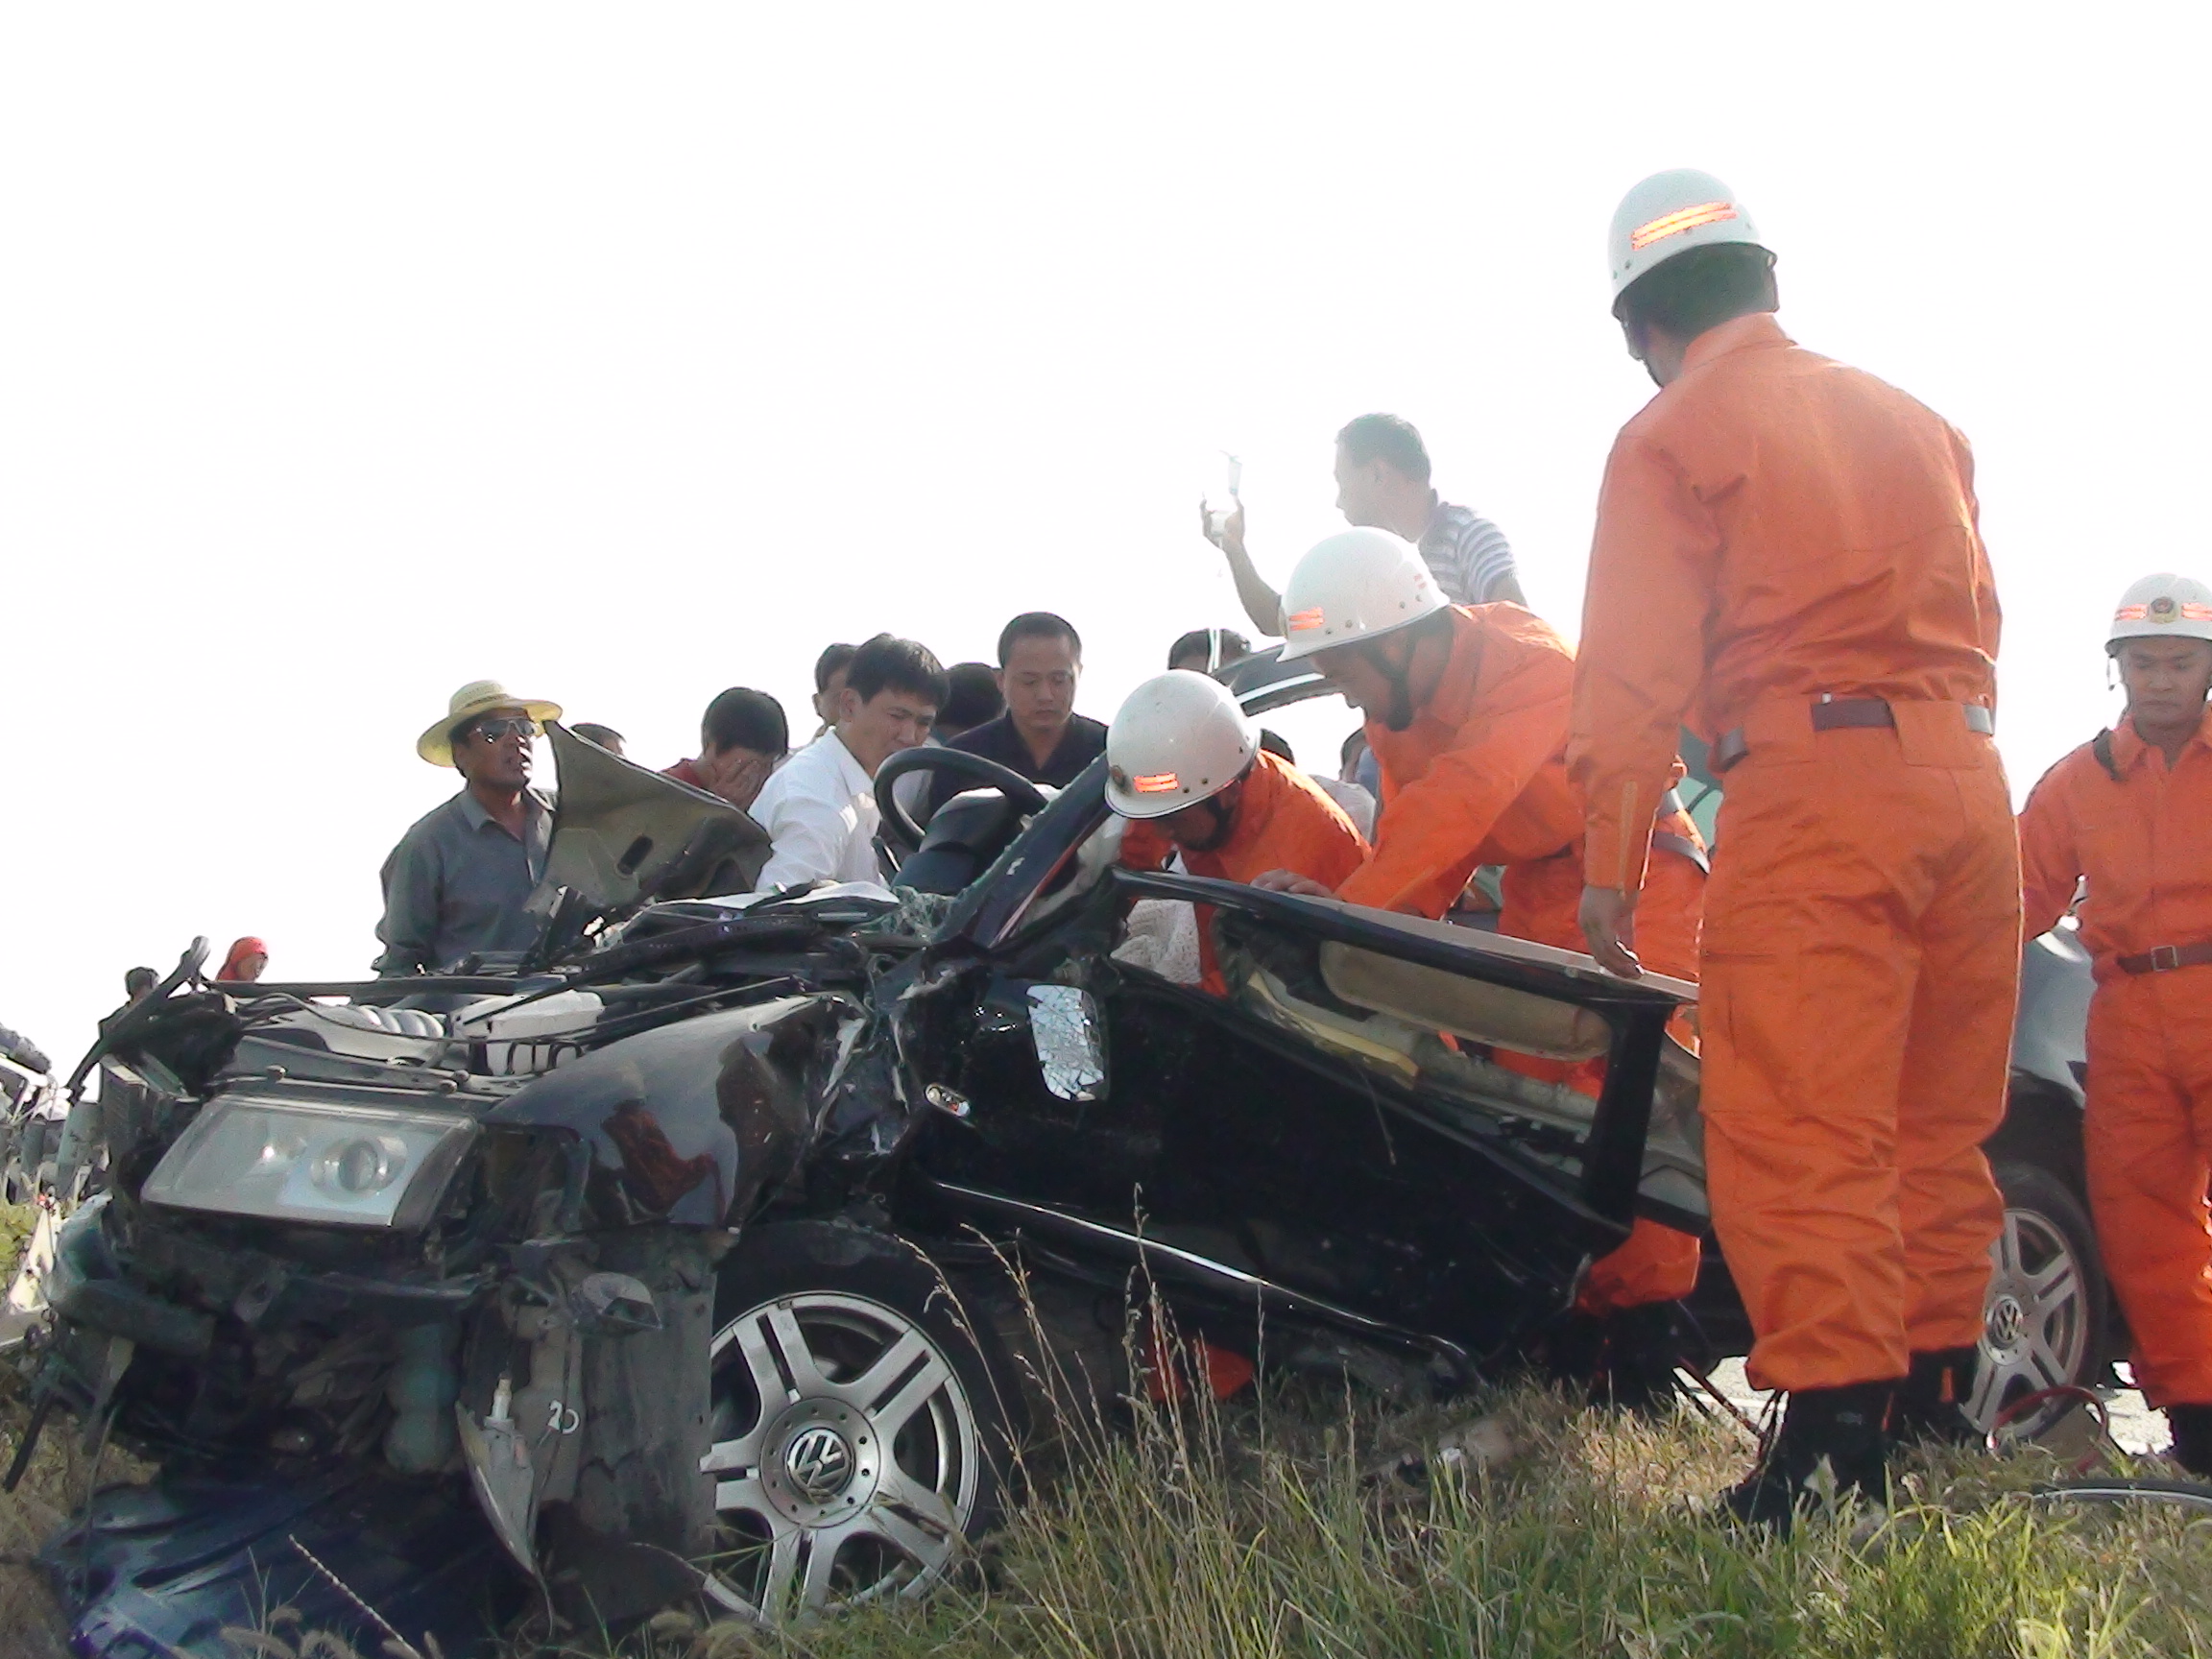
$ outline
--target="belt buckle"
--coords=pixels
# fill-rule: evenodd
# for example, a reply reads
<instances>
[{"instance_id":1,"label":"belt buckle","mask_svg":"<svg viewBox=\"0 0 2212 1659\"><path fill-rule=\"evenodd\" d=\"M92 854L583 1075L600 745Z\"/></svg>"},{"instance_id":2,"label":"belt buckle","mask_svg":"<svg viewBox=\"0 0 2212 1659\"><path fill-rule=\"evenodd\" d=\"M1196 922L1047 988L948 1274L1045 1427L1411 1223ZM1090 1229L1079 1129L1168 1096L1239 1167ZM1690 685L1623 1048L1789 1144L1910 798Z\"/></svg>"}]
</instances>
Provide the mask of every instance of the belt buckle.
<instances>
[{"instance_id":1,"label":"belt buckle","mask_svg":"<svg viewBox=\"0 0 2212 1659\"><path fill-rule=\"evenodd\" d=\"M2157 973L2176 971L2180 967L2178 947L2169 945L2155 948L2149 954L2151 972Z\"/></svg>"}]
</instances>

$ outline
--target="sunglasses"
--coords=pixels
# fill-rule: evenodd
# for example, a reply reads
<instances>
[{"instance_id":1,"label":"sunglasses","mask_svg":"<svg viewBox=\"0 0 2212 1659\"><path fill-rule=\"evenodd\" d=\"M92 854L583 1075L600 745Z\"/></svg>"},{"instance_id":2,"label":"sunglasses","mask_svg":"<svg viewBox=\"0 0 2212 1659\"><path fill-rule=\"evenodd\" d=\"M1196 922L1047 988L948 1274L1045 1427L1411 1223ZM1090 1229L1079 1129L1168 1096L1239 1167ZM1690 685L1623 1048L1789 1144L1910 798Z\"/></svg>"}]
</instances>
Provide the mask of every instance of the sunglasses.
<instances>
[{"instance_id":1,"label":"sunglasses","mask_svg":"<svg viewBox=\"0 0 2212 1659\"><path fill-rule=\"evenodd\" d=\"M488 746L495 745L509 735L518 736L527 741L540 736L541 729L537 721L523 717L509 717L479 722L470 733L472 738Z\"/></svg>"}]
</instances>

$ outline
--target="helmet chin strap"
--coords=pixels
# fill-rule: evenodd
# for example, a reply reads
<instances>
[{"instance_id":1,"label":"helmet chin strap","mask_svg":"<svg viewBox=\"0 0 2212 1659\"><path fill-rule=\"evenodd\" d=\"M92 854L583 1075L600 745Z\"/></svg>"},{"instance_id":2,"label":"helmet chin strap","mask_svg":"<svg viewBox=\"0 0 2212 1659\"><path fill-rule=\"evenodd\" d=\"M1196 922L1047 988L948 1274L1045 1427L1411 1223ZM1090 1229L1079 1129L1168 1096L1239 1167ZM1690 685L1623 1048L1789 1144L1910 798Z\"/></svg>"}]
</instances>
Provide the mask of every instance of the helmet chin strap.
<instances>
[{"instance_id":1,"label":"helmet chin strap","mask_svg":"<svg viewBox=\"0 0 2212 1659\"><path fill-rule=\"evenodd\" d=\"M1358 648L1367 661L1389 684L1391 690L1390 702L1383 715L1383 725L1392 732L1404 732L1411 725L1415 713L1409 681L1413 653L1409 647L1402 663L1394 663L1385 652L1386 639L1369 639L1360 642Z\"/></svg>"},{"instance_id":2,"label":"helmet chin strap","mask_svg":"<svg viewBox=\"0 0 2212 1659\"><path fill-rule=\"evenodd\" d=\"M1218 795L1198 804L1207 809L1214 827L1210 834L1203 840L1186 840L1181 843L1189 852L1209 853L1216 850L1226 842L1233 827L1233 815L1223 805Z\"/></svg>"},{"instance_id":3,"label":"helmet chin strap","mask_svg":"<svg viewBox=\"0 0 2212 1659\"><path fill-rule=\"evenodd\" d=\"M1196 805L1206 807L1214 827L1211 833L1202 841L1177 838L1178 844L1190 852L1212 853L1224 845L1234 831L1238 810L1241 798L1241 785L1258 762L1256 757L1236 781L1216 794Z\"/></svg>"}]
</instances>

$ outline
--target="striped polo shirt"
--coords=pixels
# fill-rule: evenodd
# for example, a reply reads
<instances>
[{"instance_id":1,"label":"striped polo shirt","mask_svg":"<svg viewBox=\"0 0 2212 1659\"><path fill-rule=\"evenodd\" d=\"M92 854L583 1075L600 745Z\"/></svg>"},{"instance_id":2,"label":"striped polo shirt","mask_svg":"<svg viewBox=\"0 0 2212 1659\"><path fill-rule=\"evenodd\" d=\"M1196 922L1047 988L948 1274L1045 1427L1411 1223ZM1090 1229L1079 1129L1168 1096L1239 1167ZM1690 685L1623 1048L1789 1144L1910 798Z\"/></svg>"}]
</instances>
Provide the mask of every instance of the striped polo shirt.
<instances>
[{"instance_id":1,"label":"striped polo shirt","mask_svg":"<svg viewBox=\"0 0 2212 1659\"><path fill-rule=\"evenodd\" d=\"M1495 589L1500 581L1515 576L1514 555L1502 530L1465 506L1437 502L1429 527L1417 546L1445 596L1454 604L1470 605L1487 603L1499 597Z\"/></svg>"}]
</instances>

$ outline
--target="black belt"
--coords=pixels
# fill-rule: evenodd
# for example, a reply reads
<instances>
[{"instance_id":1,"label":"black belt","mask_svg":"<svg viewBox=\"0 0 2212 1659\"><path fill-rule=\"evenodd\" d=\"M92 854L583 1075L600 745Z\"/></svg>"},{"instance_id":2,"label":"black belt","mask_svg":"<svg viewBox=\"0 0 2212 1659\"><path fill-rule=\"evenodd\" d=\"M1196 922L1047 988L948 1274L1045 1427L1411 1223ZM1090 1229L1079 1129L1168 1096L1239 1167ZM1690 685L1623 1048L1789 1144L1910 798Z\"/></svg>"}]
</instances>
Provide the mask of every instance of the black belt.
<instances>
[{"instance_id":1,"label":"black belt","mask_svg":"<svg viewBox=\"0 0 2212 1659\"><path fill-rule=\"evenodd\" d=\"M1654 828L1649 839L1651 846L1671 852L1695 863L1705 874L1710 875L1710 864L1707 851L1691 837ZM1688 818L1688 810L1677 790L1670 789L1663 798L1654 816L1655 821L1678 812ZM1543 855L1543 859L1579 856L1581 842L1578 838L1567 843L1553 854Z\"/></svg>"},{"instance_id":2,"label":"black belt","mask_svg":"<svg viewBox=\"0 0 2212 1659\"><path fill-rule=\"evenodd\" d=\"M1691 837L1655 828L1650 838L1652 847L1669 851L1693 862L1706 875L1710 876L1710 863L1706 850ZM1687 809L1677 790L1670 789L1660 804L1657 817L1664 817L1678 813L1688 817Z\"/></svg>"},{"instance_id":3,"label":"black belt","mask_svg":"<svg viewBox=\"0 0 2212 1659\"><path fill-rule=\"evenodd\" d=\"M2118 956L2115 964L2124 972L2132 975L2168 972L2190 966L2212 965L2212 941L2181 946L2161 946L2147 953Z\"/></svg>"},{"instance_id":4,"label":"black belt","mask_svg":"<svg viewBox=\"0 0 2212 1659\"><path fill-rule=\"evenodd\" d=\"M1816 730L1894 728L1897 722L1890 703L1883 699L1824 697L1808 705L1812 729ZM1728 771L1750 752L1743 727L1724 733L1711 749L1710 764L1716 775ZM1968 730L1981 734L1994 734L1993 712L1982 705L1960 704Z\"/></svg>"}]
</instances>

